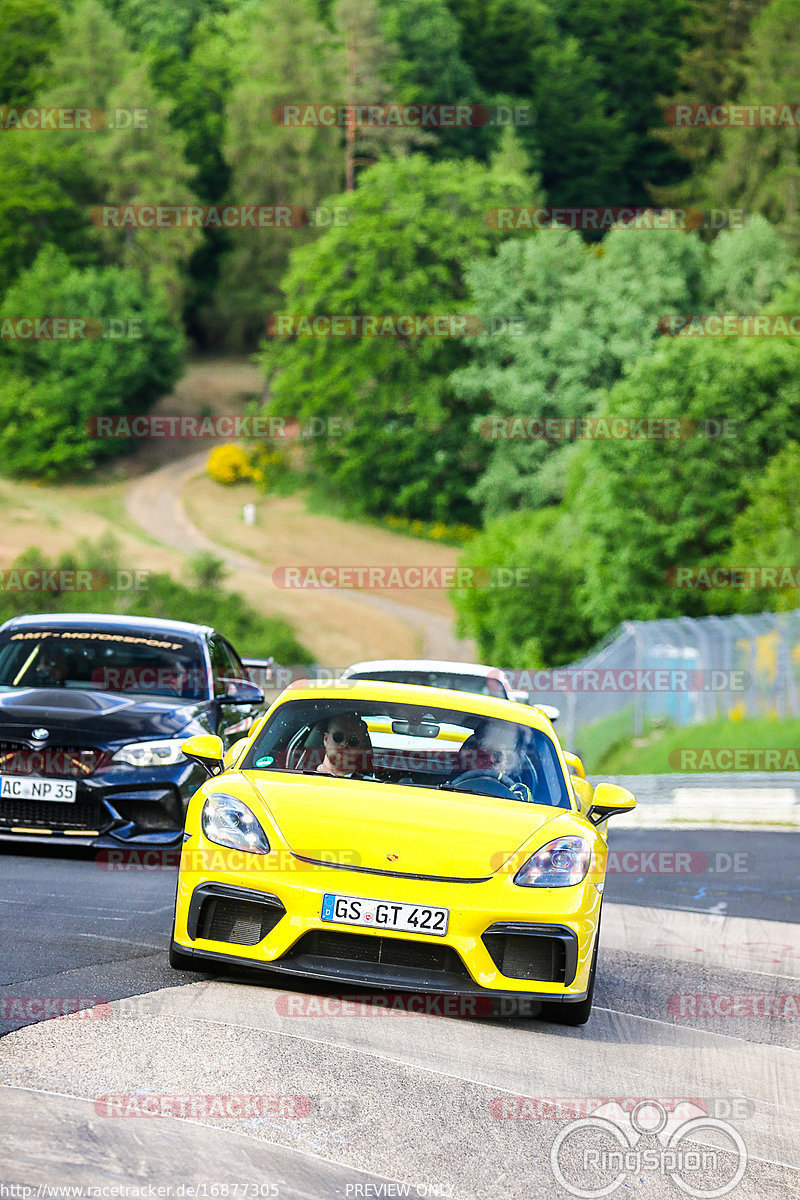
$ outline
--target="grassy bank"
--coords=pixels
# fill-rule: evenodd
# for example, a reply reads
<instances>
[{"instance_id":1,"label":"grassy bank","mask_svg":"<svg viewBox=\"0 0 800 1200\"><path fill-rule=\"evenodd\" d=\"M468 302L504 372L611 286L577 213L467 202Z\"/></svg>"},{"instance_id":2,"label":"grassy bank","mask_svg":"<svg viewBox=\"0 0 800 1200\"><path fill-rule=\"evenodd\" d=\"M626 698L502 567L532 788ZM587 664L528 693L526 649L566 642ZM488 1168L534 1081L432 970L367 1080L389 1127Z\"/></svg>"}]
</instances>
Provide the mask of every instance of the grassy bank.
<instances>
[{"instance_id":1,"label":"grassy bank","mask_svg":"<svg viewBox=\"0 0 800 1200\"><path fill-rule=\"evenodd\" d=\"M734 769L726 766L726 759L713 752L729 749L742 751L773 750L795 750L800 758L800 718L778 720L768 716L754 719L736 721L721 719L712 722L684 727L651 728L643 737L615 745L592 762L587 755L587 770L591 774L656 774L692 770ZM750 769L767 769L769 765L767 761L759 768L757 757L751 755L752 763Z\"/></svg>"}]
</instances>

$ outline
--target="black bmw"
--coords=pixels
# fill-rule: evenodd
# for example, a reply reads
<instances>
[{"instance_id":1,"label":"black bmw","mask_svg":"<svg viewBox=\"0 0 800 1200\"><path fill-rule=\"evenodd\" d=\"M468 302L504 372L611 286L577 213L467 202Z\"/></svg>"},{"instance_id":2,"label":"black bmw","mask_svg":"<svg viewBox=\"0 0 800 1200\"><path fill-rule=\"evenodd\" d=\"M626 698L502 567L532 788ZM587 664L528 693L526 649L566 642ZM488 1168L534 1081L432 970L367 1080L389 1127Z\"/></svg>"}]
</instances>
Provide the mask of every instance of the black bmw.
<instances>
[{"instance_id":1,"label":"black bmw","mask_svg":"<svg viewBox=\"0 0 800 1200\"><path fill-rule=\"evenodd\" d=\"M168 620L91 614L60 614L13 618L0 627L0 841L43 841L108 847L141 843L179 843L186 805L205 773L181 754L181 742L198 733L215 733L228 745L247 732L264 701L263 692L247 680L241 660L227 639L210 627Z\"/></svg>"}]
</instances>

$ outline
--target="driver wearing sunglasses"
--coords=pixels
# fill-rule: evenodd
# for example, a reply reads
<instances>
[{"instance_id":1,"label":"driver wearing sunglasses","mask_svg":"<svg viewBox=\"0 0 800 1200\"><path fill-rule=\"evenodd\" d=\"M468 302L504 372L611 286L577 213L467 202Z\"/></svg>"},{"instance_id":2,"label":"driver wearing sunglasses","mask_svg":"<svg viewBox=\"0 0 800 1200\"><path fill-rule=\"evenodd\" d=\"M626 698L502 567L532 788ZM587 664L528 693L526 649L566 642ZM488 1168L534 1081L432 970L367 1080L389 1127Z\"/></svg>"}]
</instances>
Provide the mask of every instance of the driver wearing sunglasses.
<instances>
[{"instance_id":1,"label":"driver wearing sunglasses","mask_svg":"<svg viewBox=\"0 0 800 1200\"><path fill-rule=\"evenodd\" d=\"M317 772L343 777L370 773L372 769L372 747L368 729L365 723L356 713L346 713L331 717L323 736L325 755L323 762L317 767Z\"/></svg>"}]
</instances>

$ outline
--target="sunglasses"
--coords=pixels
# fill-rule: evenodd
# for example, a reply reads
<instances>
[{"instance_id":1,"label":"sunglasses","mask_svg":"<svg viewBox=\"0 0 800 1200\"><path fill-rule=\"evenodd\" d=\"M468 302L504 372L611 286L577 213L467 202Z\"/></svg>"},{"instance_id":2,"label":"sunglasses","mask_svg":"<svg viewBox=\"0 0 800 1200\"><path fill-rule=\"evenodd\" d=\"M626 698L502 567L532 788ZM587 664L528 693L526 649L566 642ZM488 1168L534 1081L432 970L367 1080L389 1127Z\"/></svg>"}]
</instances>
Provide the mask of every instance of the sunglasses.
<instances>
[{"instance_id":1,"label":"sunglasses","mask_svg":"<svg viewBox=\"0 0 800 1200\"><path fill-rule=\"evenodd\" d=\"M346 742L349 747L359 747L362 743L362 739L360 735L350 735L346 737ZM341 730L337 730L330 733L332 740L339 746L345 739L346 735Z\"/></svg>"}]
</instances>

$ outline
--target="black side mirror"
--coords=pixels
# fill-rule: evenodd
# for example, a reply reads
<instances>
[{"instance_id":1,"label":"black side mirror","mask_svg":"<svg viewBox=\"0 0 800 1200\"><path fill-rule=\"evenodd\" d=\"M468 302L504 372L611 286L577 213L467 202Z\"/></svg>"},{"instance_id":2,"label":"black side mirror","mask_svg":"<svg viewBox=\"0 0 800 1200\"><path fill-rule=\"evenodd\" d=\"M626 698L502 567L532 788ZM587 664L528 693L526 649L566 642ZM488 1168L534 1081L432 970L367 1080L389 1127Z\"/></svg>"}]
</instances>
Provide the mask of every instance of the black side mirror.
<instances>
[{"instance_id":1,"label":"black side mirror","mask_svg":"<svg viewBox=\"0 0 800 1200\"><path fill-rule=\"evenodd\" d=\"M264 694L261 688L246 680L227 678L220 681L225 690L214 697L220 703L236 705L258 705L264 703Z\"/></svg>"}]
</instances>

